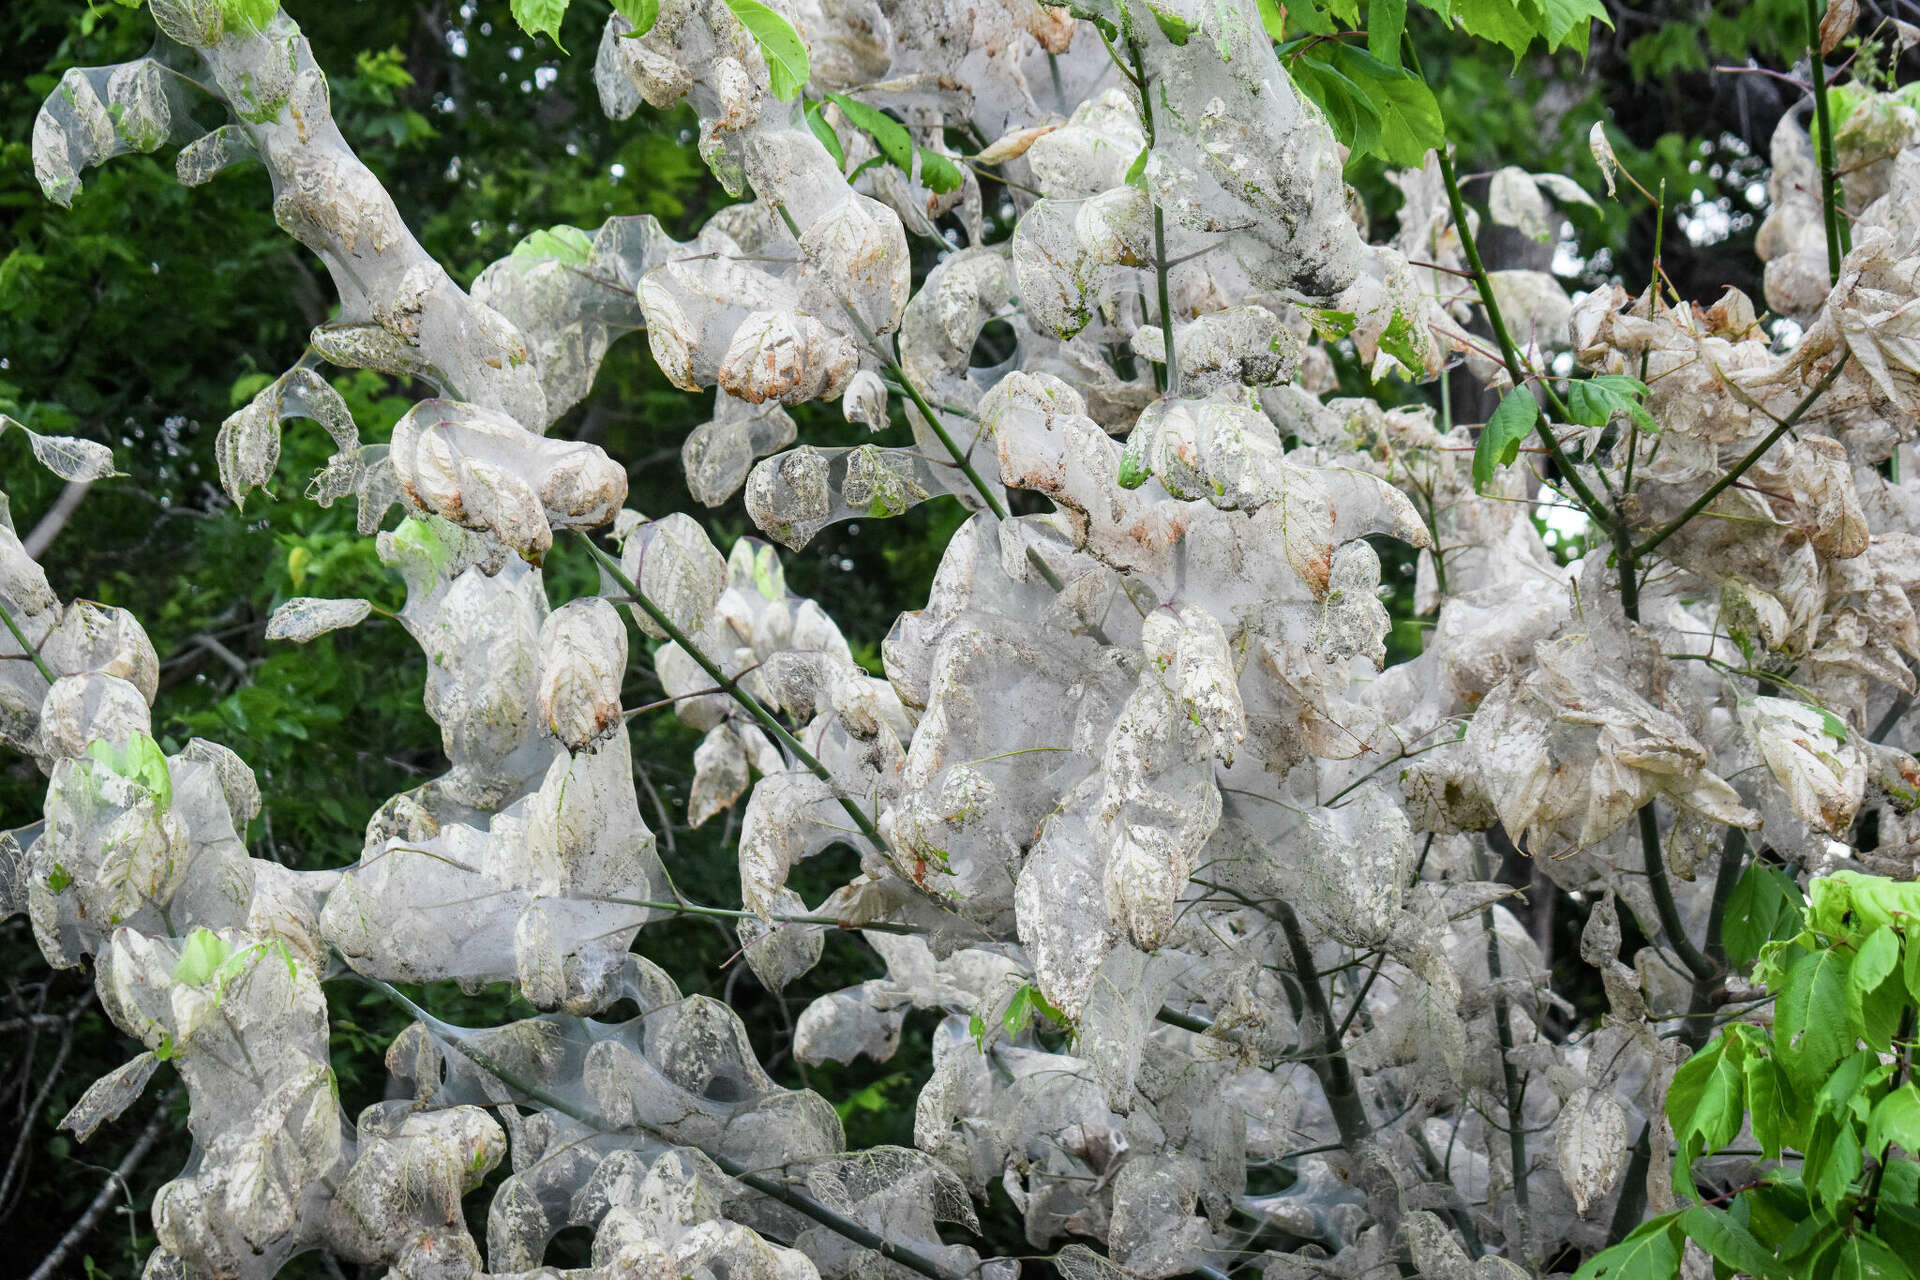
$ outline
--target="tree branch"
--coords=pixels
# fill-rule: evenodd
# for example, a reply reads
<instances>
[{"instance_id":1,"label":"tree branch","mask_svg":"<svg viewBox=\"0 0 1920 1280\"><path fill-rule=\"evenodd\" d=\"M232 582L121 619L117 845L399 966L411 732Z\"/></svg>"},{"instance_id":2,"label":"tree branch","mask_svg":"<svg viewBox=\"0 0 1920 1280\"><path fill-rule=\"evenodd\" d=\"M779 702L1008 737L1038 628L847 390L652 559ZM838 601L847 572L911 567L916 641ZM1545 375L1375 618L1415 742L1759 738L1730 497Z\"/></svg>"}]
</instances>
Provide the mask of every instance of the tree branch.
<instances>
[{"instance_id":1,"label":"tree branch","mask_svg":"<svg viewBox=\"0 0 1920 1280\"><path fill-rule=\"evenodd\" d=\"M860 831L880 850L888 844L862 808L840 790L831 771L819 760L751 694L713 662L696 643L625 574L618 562L601 550L584 531L575 531L602 568L642 610L714 680L716 684L746 711L814 775L826 784Z\"/></svg>"},{"instance_id":2,"label":"tree branch","mask_svg":"<svg viewBox=\"0 0 1920 1280\"><path fill-rule=\"evenodd\" d=\"M1771 432L1731 470L1712 485L1679 516L1664 525L1644 542L1632 548L1635 559L1643 558L1682 528L1710 504L1718 495L1744 475L1780 438L1795 427L1822 394L1830 388L1850 358L1850 352L1842 355L1817 384Z\"/></svg>"},{"instance_id":3,"label":"tree branch","mask_svg":"<svg viewBox=\"0 0 1920 1280\"><path fill-rule=\"evenodd\" d=\"M802 1192L754 1171L718 1150L703 1152L729 1177L803 1214L850 1241L931 1280L964 1280L921 1252L895 1243ZM605 1133L619 1133L628 1127L614 1125L592 1109L560 1098L495 1062L487 1054L464 1043L467 1030L438 1019L388 983L356 974L359 980L374 988L422 1023L439 1030L452 1048L488 1074L529 1098ZM649 1135L668 1145L685 1145L638 1120L630 1128Z\"/></svg>"},{"instance_id":4,"label":"tree branch","mask_svg":"<svg viewBox=\"0 0 1920 1280\"><path fill-rule=\"evenodd\" d=\"M79 1219L75 1221L31 1274L27 1280L50 1280L58 1274L68 1255L86 1239L113 1203L117 1189L123 1189L130 1203L132 1198L130 1178L171 1125L170 1103L179 1090L177 1085L161 1098L147 1124L118 1166L113 1170Z\"/></svg>"}]
</instances>

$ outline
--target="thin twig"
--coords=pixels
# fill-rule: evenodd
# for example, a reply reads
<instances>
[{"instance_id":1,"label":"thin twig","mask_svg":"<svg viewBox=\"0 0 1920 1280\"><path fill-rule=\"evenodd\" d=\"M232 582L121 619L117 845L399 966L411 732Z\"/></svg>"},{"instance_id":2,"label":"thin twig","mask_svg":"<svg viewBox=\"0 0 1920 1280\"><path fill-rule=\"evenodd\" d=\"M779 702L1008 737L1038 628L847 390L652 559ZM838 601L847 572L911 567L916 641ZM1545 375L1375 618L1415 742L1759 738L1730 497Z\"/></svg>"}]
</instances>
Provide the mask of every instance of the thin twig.
<instances>
[{"instance_id":1,"label":"thin twig","mask_svg":"<svg viewBox=\"0 0 1920 1280\"><path fill-rule=\"evenodd\" d=\"M917 1250L896 1243L845 1216L803 1192L753 1170L718 1149L704 1152L726 1175L783 1204L850 1241L931 1280L962 1280L959 1276ZM490 1055L466 1042L469 1029L443 1022L384 981L356 976L424 1024L440 1032L453 1049L489 1075L529 1098L606 1134L637 1129L673 1146L677 1140L637 1120L630 1126L614 1125L594 1110L554 1095L493 1060Z\"/></svg>"},{"instance_id":2,"label":"thin twig","mask_svg":"<svg viewBox=\"0 0 1920 1280\"><path fill-rule=\"evenodd\" d=\"M31 660L43 678L50 685L56 681L56 677L39 653L35 646L29 641L17 624L4 603L0 603L0 621L12 635L24 654Z\"/></svg>"},{"instance_id":3,"label":"thin twig","mask_svg":"<svg viewBox=\"0 0 1920 1280\"><path fill-rule=\"evenodd\" d=\"M1523 1108L1525 1085L1511 1056L1515 1044L1512 1027L1509 1002L1501 985L1502 973L1496 919L1489 905L1479 913L1485 936L1486 958L1493 1001L1507 1116L1507 1132L1521 1250L1528 1261L1533 1261L1533 1249L1528 1175L1530 1166L1524 1126Z\"/></svg>"},{"instance_id":4,"label":"thin twig","mask_svg":"<svg viewBox=\"0 0 1920 1280\"><path fill-rule=\"evenodd\" d=\"M1783 435L1792 430L1813 405L1834 383L1850 357L1849 352L1842 355L1821 380L1767 436L1725 475L1711 486L1676 518L1664 525L1645 541L1632 548L1632 556L1636 560L1643 558L1682 528L1709 505L1720 493L1740 479Z\"/></svg>"},{"instance_id":5,"label":"thin twig","mask_svg":"<svg viewBox=\"0 0 1920 1280\"><path fill-rule=\"evenodd\" d=\"M722 690L752 716L805 767L828 786L861 833L878 848L886 848L886 842L870 818L855 801L841 791L832 773L773 715L756 698L722 670L659 606L643 593L616 562L581 532L581 540L602 568L655 623L710 676Z\"/></svg>"},{"instance_id":6,"label":"thin twig","mask_svg":"<svg viewBox=\"0 0 1920 1280\"><path fill-rule=\"evenodd\" d=\"M1483 308L1514 386L1521 389L1529 380L1493 291L1491 279L1480 256L1474 236L1470 234L1467 213L1449 151L1444 141L1436 152L1452 216ZM1551 431L1547 415L1535 415L1535 428L1558 470L1596 525L1608 529L1614 522L1609 511L1574 468ZM1540 386L1559 420L1572 421L1572 415L1547 380L1542 380ZM1410 34L1404 41L1411 71L1424 78Z\"/></svg>"},{"instance_id":7,"label":"thin twig","mask_svg":"<svg viewBox=\"0 0 1920 1280\"><path fill-rule=\"evenodd\" d=\"M170 1126L172 1099L178 1091L178 1085L161 1098L147 1124L118 1166L113 1170L79 1219L75 1221L27 1280L49 1280L58 1274L68 1255L87 1238L115 1200L117 1192L123 1193L131 1204L132 1198L130 1178Z\"/></svg>"},{"instance_id":8,"label":"thin twig","mask_svg":"<svg viewBox=\"0 0 1920 1280\"><path fill-rule=\"evenodd\" d=\"M1837 283L1842 255L1850 251L1850 228L1841 213L1837 189L1834 132L1828 99L1824 53L1820 47L1820 27L1824 6L1820 0L1804 0L1821 184L1821 198L1830 280Z\"/></svg>"}]
</instances>

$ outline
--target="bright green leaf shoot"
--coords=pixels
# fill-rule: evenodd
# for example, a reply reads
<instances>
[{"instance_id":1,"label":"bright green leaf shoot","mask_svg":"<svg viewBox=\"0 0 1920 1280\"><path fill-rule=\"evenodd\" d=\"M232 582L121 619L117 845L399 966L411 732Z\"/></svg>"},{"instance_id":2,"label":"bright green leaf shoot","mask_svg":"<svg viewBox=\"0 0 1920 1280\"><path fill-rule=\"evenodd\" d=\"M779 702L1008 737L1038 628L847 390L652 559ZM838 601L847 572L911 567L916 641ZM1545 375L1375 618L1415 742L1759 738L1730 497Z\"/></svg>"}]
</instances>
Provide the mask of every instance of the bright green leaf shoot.
<instances>
[{"instance_id":1,"label":"bright green leaf shoot","mask_svg":"<svg viewBox=\"0 0 1920 1280\"><path fill-rule=\"evenodd\" d=\"M1492 480L1496 468L1511 465L1517 458L1520 445L1534 430L1539 414L1538 406L1529 387L1516 387L1509 390L1482 431L1476 445L1472 469L1476 488L1483 488Z\"/></svg>"},{"instance_id":2,"label":"bright green leaf shoot","mask_svg":"<svg viewBox=\"0 0 1920 1280\"><path fill-rule=\"evenodd\" d=\"M659 0L611 0L614 10L629 21L634 29L624 34L627 38L639 38L647 34L656 23L659 11Z\"/></svg>"},{"instance_id":3,"label":"bright green leaf shoot","mask_svg":"<svg viewBox=\"0 0 1920 1280\"><path fill-rule=\"evenodd\" d=\"M808 53L798 34L784 17L758 0L725 0L727 6L757 44L769 69L771 91L780 101L794 101L810 77Z\"/></svg>"},{"instance_id":4,"label":"bright green leaf shoot","mask_svg":"<svg viewBox=\"0 0 1920 1280\"><path fill-rule=\"evenodd\" d=\"M559 37L560 26L570 0L511 0L510 11L515 22L531 37L546 34L563 53L567 52Z\"/></svg>"},{"instance_id":5,"label":"bright green leaf shoot","mask_svg":"<svg viewBox=\"0 0 1920 1280\"><path fill-rule=\"evenodd\" d=\"M231 946L212 931L204 928L196 928L189 936L181 951L179 959L171 975L175 982L193 986L203 985L212 980L219 970L234 954Z\"/></svg>"}]
</instances>

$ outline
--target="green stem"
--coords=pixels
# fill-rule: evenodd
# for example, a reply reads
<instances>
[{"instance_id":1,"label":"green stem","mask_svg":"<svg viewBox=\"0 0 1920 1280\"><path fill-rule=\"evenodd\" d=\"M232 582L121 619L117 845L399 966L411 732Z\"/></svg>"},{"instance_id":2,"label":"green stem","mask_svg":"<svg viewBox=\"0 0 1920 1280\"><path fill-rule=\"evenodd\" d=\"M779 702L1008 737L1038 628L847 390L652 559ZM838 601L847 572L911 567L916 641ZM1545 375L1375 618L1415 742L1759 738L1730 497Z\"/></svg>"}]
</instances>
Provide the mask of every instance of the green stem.
<instances>
[{"instance_id":1,"label":"green stem","mask_svg":"<svg viewBox=\"0 0 1920 1280\"><path fill-rule=\"evenodd\" d=\"M1158 301L1164 344L1164 371L1160 379L1161 391L1177 393L1179 385L1173 319L1170 303L1169 274L1165 244L1164 211L1156 200L1153 207L1154 245Z\"/></svg>"},{"instance_id":2,"label":"green stem","mask_svg":"<svg viewBox=\"0 0 1920 1280\"><path fill-rule=\"evenodd\" d=\"M821 925L847 931L876 932L904 935L925 935L932 932L921 926L896 922L856 923L826 916L775 913L765 919L778 923ZM752 911L713 907L700 904L596 896L591 901L632 906L672 913L721 919L762 919ZM1164 1005L1156 1013L1157 1020L1196 1034L1205 1034L1214 1030L1214 1022Z\"/></svg>"},{"instance_id":3,"label":"green stem","mask_svg":"<svg viewBox=\"0 0 1920 1280\"><path fill-rule=\"evenodd\" d=\"M1296 914L1286 901L1274 898L1270 914L1283 928L1297 978L1303 990L1307 1011L1322 1027L1323 1044L1313 1064L1344 1145L1350 1150L1356 1149L1371 1136L1372 1130L1363 1108L1344 1050L1337 1036L1337 1027L1311 953Z\"/></svg>"},{"instance_id":4,"label":"green stem","mask_svg":"<svg viewBox=\"0 0 1920 1280\"><path fill-rule=\"evenodd\" d=\"M1659 838L1655 802L1650 801L1637 811L1644 867L1660 922L1668 943L1697 982L1714 982L1720 975L1720 968L1694 946L1686 932L1673 897Z\"/></svg>"},{"instance_id":5,"label":"green stem","mask_svg":"<svg viewBox=\"0 0 1920 1280\"><path fill-rule=\"evenodd\" d=\"M1486 956L1493 1003L1508 1122L1507 1132L1522 1256L1532 1258L1528 1180L1529 1161L1523 1112L1525 1084L1511 1058L1514 1042L1509 1003L1500 986L1502 971L1495 918L1490 907L1481 911L1481 922L1486 936Z\"/></svg>"},{"instance_id":6,"label":"green stem","mask_svg":"<svg viewBox=\"0 0 1920 1280\"><path fill-rule=\"evenodd\" d=\"M815 776L827 784L842 807L851 817L859 831L882 850L887 844L871 820L851 798L841 793L830 770L820 761L750 693L712 661L624 572L616 561L595 545L585 532L576 530L584 543L603 569L652 620L704 670L720 689L728 694Z\"/></svg>"},{"instance_id":7,"label":"green stem","mask_svg":"<svg viewBox=\"0 0 1920 1280\"><path fill-rule=\"evenodd\" d=\"M930 428L989 509L998 519L1007 520L1009 513L1000 495L982 477L948 431L938 414L898 363L889 364L889 372L899 381L916 407L927 421ZM868 329L867 336L877 342ZM862 319L861 328L867 329Z\"/></svg>"},{"instance_id":8,"label":"green stem","mask_svg":"<svg viewBox=\"0 0 1920 1280\"><path fill-rule=\"evenodd\" d=\"M962 1280L937 1262L914 1250L894 1243L802 1192L747 1167L718 1150L704 1152L726 1175L783 1204L858 1245L931 1280ZM521 1094L604 1133L621 1133L624 1127L613 1125L593 1109L562 1099L496 1062L490 1055L466 1043L470 1030L440 1020L386 982L355 975L427 1026L439 1031L454 1050L491 1076ZM630 1127L671 1146L684 1145L669 1135L637 1121Z\"/></svg>"},{"instance_id":9,"label":"green stem","mask_svg":"<svg viewBox=\"0 0 1920 1280\"><path fill-rule=\"evenodd\" d=\"M895 922L857 923L828 916L776 913L763 917L746 910L721 908L692 903L645 900L602 896L592 901L631 906L677 914L724 919L749 919L770 921L774 923L819 925L849 931L868 931L908 935L924 934L931 931L915 925Z\"/></svg>"},{"instance_id":10,"label":"green stem","mask_svg":"<svg viewBox=\"0 0 1920 1280\"><path fill-rule=\"evenodd\" d=\"M1745 867L1748 850L1745 832L1741 828L1729 826L1725 835L1711 898L1703 948L1706 958L1715 965L1718 973L1725 973L1728 963L1723 937L1725 911L1731 895Z\"/></svg>"},{"instance_id":11,"label":"green stem","mask_svg":"<svg viewBox=\"0 0 1920 1280\"><path fill-rule=\"evenodd\" d=\"M1166 251L1164 211L1158 201L1153 200L1154 248L1157 296L1164 346L1164 369L1156 375L1156 382L1161 392L1178 391L1178 372L1170 297L1168 260ZM1133 66L1133 80L1140 97L1143 132L1147 149L1155 145L1155 120L1142 49L1138 39L1129 38L1128 47Z\"/></svg>"},{"instance_id":12,"label":"green stem","mask_svg":"<svg viewBox=\"0 0 1920 1280\"><path fill-rule=\"evenodd\" d=\"M1764 456L1779 439L1793 429L1813 405L1834 383L1850 357L1850 352L1842 355L1817 384L1765 438L1725 475L1712 485L1677 517L1660 528L1645 541L1632 549L1635 559L1643 558L1682 528L1710 504L1720 493L1733 484Z\"/></svg>"},{"instance_id":13,"label":"green stem","mask_svg":"<svg viewBox=\"0 0 1920 1280\"><path fill-rule=\"evenodd\" d=\"M1916 1008L1910 1004L1903 1009L1896 1040L1901 1046L1891 1088L1899 1090L1907 1081L1910 1075L1912 1042L1916 1027ZM1867 1188L1867 1193L1860 1212L1860 1221L1863 1228L1871 1228L1875 1219L1885 1173L1890 1160L1884 1150L1878 1158Z\"/></svg>"},{"instance_id":14,"label":"green stem","mask_svg":"<svg viewBox=\"0 0 1920 1280\"><path fill-rule=\"evenodd\" d=\"M36 648L26 637L5 605L0 602L0 619L22 649L23 654L28 657L49 685L53 684L57 678L48 666Z\"/></svg>"},{"instance_id":15,"label":"green stem","mask_svg":"<svg viewBox=\"0 0 1920 1280\"><path fill-rule=\"evenodd\" d=\"M999 492L984 479L947 429L939 415L898 360L894 359L871 327L836 289L834 295L869 347L882 357L887 371L920 412L937 438L993 515L1003 521L1010 519L1010 514ZM1055 593L1065 589L1057 573L1030 547L1028 559ZM799 230L787 206L775 205L789 231L798 240Z\"/></svg>"},{"instance_id":16,"label":"green stem","mask_svg":"<svg viewBox=\"0 0 1920 1280\"><path fill-rule=\"evenodd\" d=\"M1711 1015L1716 1002L1720 975L1725 971L1726 955L1722 936L1726 905L1746 863L1748 847L1743 830L1729 826L1725 837L1712 893L1704 943L1704 955L1715 965L1715 976L1705 979L1696 976L1691 986L1689 1007L1680 1029L1679 1040L1691 1055L1705 1043L1715 1023ZM1641 1224L1646 1202L1646 1181L1651 1161L1650 1126L1644 1126L1633 1148L1606 1242L1614 1245Z\"/></svg>"},{"instance_id":17,"label":"green stem","mask_svg":"<svg viewBox=\"0 0 1920 1280\"><path fill-rule=\"evenodd\" d=\"M1436 150L1450 209L1474 283L1515 389L1526 387L1528 378L1493 292L1492 285L1469 227L1467 212L1450 154L1445 143ZM1559 472L1593 522L1602 528L1609 528L1615 523L1608 509L1579 474L1551 430L1548 415L1538 415L1535 421L1536 432ZM1571 421L1571 415L1549 382L1540 382L1548 403L1560 421ZM1410 69L1424 79L1410 35L1405 42Z\"/></svg>"},{"instance_id":18,"label":"green stem","mask_svg":"<svg viewBox=\"0 0 1920 1280\"><path fill-rule=\"evenodd\" d=\"M879 336L853 306L834 288L835 297L867 345L884 360L887 373L898 383L921 414L952 459L996 517L1005 521L1009 514L1001 497L982 477L948 431L939 415L901 365L881 342ZM800 231L789 209L783 204L774 204L775 208L795 240L800 240Z\"/></svg>"},{"instance_id":19,"label":"green stem","mask_svg":"<svg viewBox=\"0 0 1920 1280\"><path fill-rule=\"evenodd\" d=\"M1448 1198L1446 1212L1463 1238L1469 1257L1476 1261L1485 1255L1485 1249L1472 1220L1471 1213L1458 1189L1453 1183L1447 1166L1452 1152L1452 1144L1450 1140L1446 1159L1436 1154L1419 1125L1412 1125L1408 1130L1427 1170L1429 1182L1446 1187Z\"/></svg>"},{"instance_id":20,"label":"green stem","mask_svg":"<svg viewBox=\"0 0 1920 1280\"><path fill-rule=\"evenodd\" d=\"M1806 0L1807 33L1821 182L1821 195L1830 280L1837 283L1842 255L1850 251L1850 230L1838 197L1834 137L1827 90L1824 55L1820 47L1819 29L1824 8L1819 0Z\"/></svg>"},{"instance_id":21,"label":"green stem","mask_svg":"<svg viewBox=\"0 0 1920 1280\"><path fill-rule=\"evenodd\" d=\"M1203 1018L1176 1010L1169 1006L1162 1006L1156 1016L1159 1021L1198 1034L1205 1034L1213 1030L1215 1024Z\"/></svg>"},{"instance_id":22,"label":"green stem","mask_svg":"<svg viewBox=\"0 0 1920 1280\"><path fill-rule=\"evenodd\" d=\"M1322 1027L1322 1044L1310 1061L1321 1086L1346 1151L1357 1154L1374 1134L1358 1092L1323 984L1296 914L1285 900L1276 898L1267 914L1281 925L1290 951L1296 977L1302 989L1306 1013ZM1404 1278L1418 1275L1402 1250L1396 1250L1395 1267ZM1396 1229L1391 1219L1386 1225L1390 1234Z\"/></svg>"},{"instance_id":23,"label":"green stem","mask_svg":"<svg viewBox=\"0 0 1920 1280\"><path fill-rule=\"evenodd\" d=\"M1367 976L1335 1034L1336 1042L1344 1042L1345 1035L1361 1011L1370 992L1379 977L1388 957L1384 949L1376 958ZM1414 886L1419 883L1437 834L1429 831L1411 877L1411 882Z\"/></svg>"},{"instance_id":24,"label":"green stem","mask_svg":"<svg viewBox=\"0 0 1920 1280\"><path fill-rule=\"evenodd\" d=\"M1656 201L1656 221L1653 254L1648 293L1648 319L1652 320L1658 305L1665 218L1664 203L1666 180L1662 176L1659 186L1659 195ZM1632 494L1633 475L1637 454L1639 432L1630 421L1627 425L1629 450L1623 473L1621 488L1623 493ZM1641 353L1638 378L1644 385L1648 373L1651 350L1650 346Z\"/></svg>"}]
</instances>

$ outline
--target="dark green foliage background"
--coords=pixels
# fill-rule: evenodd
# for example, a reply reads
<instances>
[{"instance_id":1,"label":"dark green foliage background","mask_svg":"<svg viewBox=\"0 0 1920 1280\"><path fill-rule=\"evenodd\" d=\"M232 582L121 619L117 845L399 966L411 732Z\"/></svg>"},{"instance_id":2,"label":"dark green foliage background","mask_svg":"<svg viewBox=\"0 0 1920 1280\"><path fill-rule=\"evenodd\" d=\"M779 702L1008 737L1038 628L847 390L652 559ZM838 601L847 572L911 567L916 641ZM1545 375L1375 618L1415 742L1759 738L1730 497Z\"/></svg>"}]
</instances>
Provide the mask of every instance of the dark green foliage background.
<instances>
[{"instance_id":1,"label":"dark green foliage background","mask_svg":"<svg viewBox=\"0 0 1920 1280\"><path fill-rule=\"evenodd\" d=\"M321 511L300 494L331 445L310 423L289 426L276 489L236 511L219 491L211 446L220 420L294 360L333 304L322 266L275 226L261 170L242 166L193 191L174 181L171 153L124 157L89 173L71 211L46 203L33 179L29 144L35 112L64 69L138 57L153 37L146 12L68 0L10 0L0 8L0 409L41 430L109 442L128 478L97 485L42 560L57 591L131 608L145 625L163 662L154 728L169 751L196 734L229 744L257 770L267 806L247 836L256 855L307 868L345 865L358 855L365 817L388 796L442 770L437 731L422 711L419 652L396 625L379 620L301 647L263 643L265 617L288 595L365 596L393 608L403 597L342 505ZM504 0L467 5L292 1L332 82L336 118L428 249L464 284L533 228L648 212L685 237L724 196L694 155L690 114L606 121L590 82L600 11L574 4L562 34L573 57L513 29ZM1611 7L1618 32L1595 28L1591 60L1509 57L1415 26L1465 172L1514 163L1600 185L1585 144L1593 120L1610 119L1624 160L1646 181L1752 212L1743 190L1764 168L1764 142L1785 103L1764 77L1712 74L1711 65L1752 55L1775 67L1796 37L1790 0ZM89 1083L132 1053L94 1005L88 973L47 971L23 917L0 925L0 1228L12 1266L30 1271L95 1195L151 1113L144 1105L79 1148L52 1127ZM787 1052L791 1019L811 996L873 976L880 966L856 938L831 938L826 962L782 998L764 992L736 958L737 940L709 920L653 925L637 943L688 990L726 998L746 1019L764 1061L791 1084L809 1083L842 1109L851 1143L911 1142L912 1101L925 1074L931 1014L915 1018L894 1061L801 1072ZM920 605L959 508L935 502L897 521L836 527L787 564L792 587L825 603L871 669L895 612ZM712 403L668 386L638 336L615 345L590 403L556 424L553 435L592 439L630 466L631 506L653 515L689 506L678 464L679 443ZM684 802L696 736L659 711L632 722L643 808L682 891L722 906L738 903L730 816L686 830ZM83 1249L85 1271L134 1276L152 1242L143 1209L188 1152L178 1123ZM383 1049L398 1025L385 1003L343 986L333 991L336 1067L349 1114L384 1094ZM1648 278L1652 220L1611 204L1603 215L1575 214L1590 277ZM1668 224L1665 263L1682 292L1708 299L1728 279L1759 295L1747 222L1728 242L1696 250ZM423 389L361 371L337 377L366 440L379 440ZM13 435L0 438L0 476L23 537L60 490ZM45 783L31 762L0 749L0 828L36 820ZM448 1016L487 1023L531 1012L501 987L477 999L435 989L428 1002ZM563 544L549 561L548 587L556 604L591 584L581 552ZM1351 173L1385 237L1398 196L1369 161ZM830 857L800 870L795 884L813 901L853 870ZM804 439L852 439L831 405L799 414ZM750 527L737 502L701 515L722 548ZM1396 619L1410 618L1411 561L1389 560ZM658 696L645 662L633 663L627 706ZM1418 652L1418 627L1396 626L1395 655ZM1003 1212L993 1243L1025 1252ZM1727 133L1759 142L1761 156L1744 155Z\"/></svg>"}]
</instances>

